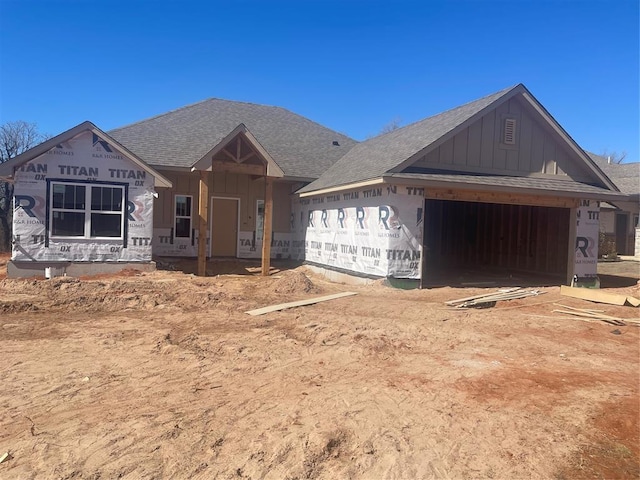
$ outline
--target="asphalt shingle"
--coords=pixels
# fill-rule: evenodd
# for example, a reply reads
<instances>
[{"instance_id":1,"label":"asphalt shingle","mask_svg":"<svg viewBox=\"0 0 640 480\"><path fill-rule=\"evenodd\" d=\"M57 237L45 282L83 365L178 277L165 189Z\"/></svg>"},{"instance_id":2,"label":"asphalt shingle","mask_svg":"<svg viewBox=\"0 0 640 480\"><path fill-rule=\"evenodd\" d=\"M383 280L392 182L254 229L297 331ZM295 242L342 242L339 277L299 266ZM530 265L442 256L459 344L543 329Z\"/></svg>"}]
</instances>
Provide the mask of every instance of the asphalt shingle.
<instances>
[{"instance_id":1,"label":"asphalt shingle","mask_svg":"<svg viewBox=\"0 0 640 480\"><path fill-rule=\"evenodd\" d=\"M512 91L522 86L518 85L495 93L477 100L379 136L370 139L356 145L342 158L334 164L318 179L300 190L301 193L377 178L399 165L499 99Z\"/></svg>"},{"instance_id":2,"label":"asphalt shingle","mask_svg":"<svg viewBox=\"0 0 640 480\"><path fill-rule=\"evenodd\" d=\"M603 156L595 154L590 152L586 152L590 157L619 188L621 192L631 195L636 195L640 194L640 162L630 163L608 163L608 159Z\"/></svg>"},{"instance_id":3,"label":"asphalt shingle","mask_svg":"<svg viewBox=\"0 0 640 480\"><path fill-rule=\"evenodd\" d=\"M157 167L191 167L240 124L244 124L271 156L287 176L314 179L318 177L358 142L352 139L283 108L217 99L210 99L110 131L110 135L152 166Z\"/></svg>"},{"instance_id":4,"label":"asphalt shingle","mask_svg":"<svg viewBox=\"0 0 640 480\"><path fill-rule=\"evenodd\" d=\"M434 172L430 173L396 173L387 176L397 179L423 180L427 182L435 182L449 185L460 184L487 187L497 190L511 191L522 190L533 190L538 191L542 194L546 192L556 195L569 194L596 195L603 198L610 197L620 198L621 194L604 188L574 181L570 179L508 176L502 175L485 175Z\"/></svg>"}]
</instances>

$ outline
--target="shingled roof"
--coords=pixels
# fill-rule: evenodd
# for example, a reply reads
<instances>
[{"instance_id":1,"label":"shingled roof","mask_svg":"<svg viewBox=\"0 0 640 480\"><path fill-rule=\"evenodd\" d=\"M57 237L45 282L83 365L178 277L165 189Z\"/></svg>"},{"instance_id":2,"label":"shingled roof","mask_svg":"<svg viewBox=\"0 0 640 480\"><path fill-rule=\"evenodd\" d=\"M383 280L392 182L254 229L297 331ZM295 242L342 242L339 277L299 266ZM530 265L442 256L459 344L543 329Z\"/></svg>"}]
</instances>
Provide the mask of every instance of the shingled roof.
<instances>
[{"instance_id":1,"label":"shingled roof","mask_svg":"<svg viewBox=\"0 0 640 480\"><path fill-rule=\"evenodd\" d=\"M430 146L448 136L452 135L487 112L516 95L522 94L548 121L551 126L567 141L578 155L582 157L587 167L593 172L594 178L599 178L598 183L614 190L615 186L597 166L531 94L522 83L471 102L390 132L365 141L354 146L347 154L334 164L318 179L298 191L303 194L330 188L338 188L384 177L388 178L409 166L416 157L427 152ZM579 182L574 182L573 189L579 192L589 193L589 187ZM491 175L484 179L490 181Z\"/></svg>"},{"instance_id":2,"label":"shingled roof","mask_svg":"<svg viewBox=\"0 0 640 480\"><path fill-rule=\"evenodd\" d=\"M353 139L280 107L224 100L213 98L123 127L112 130L108 133L153 167L179 167L190 168L239 125L243 123L284 172L285 176L308 179L317 178L357 143Z\"/></svg>"},{"instance_id":3,"label":"shingled roof","mask_svg":"<svg viewBox=\"0 0 640 480\"><path fill-rule=\"evenodd\" d=\"M640 193L640 162L630 163L609 163L606 157L589 152L587 153L591 158L605 173L616 185L620 191L629 195L634 195L638 196Z\"/></svg>"},{"instance_id":4,"label":"shingled roof","mask_svg":"<svg viewBox=\"0 0 640 480\"><path fill-rule=\"evenodd\" d=\"M517 87L511 87L496 93L390 132L367 140L354 146L346 155L332 166L317 180L300 190L300 193L377 178L381 176L431 144Z\"/></svg>"}]
</instances>

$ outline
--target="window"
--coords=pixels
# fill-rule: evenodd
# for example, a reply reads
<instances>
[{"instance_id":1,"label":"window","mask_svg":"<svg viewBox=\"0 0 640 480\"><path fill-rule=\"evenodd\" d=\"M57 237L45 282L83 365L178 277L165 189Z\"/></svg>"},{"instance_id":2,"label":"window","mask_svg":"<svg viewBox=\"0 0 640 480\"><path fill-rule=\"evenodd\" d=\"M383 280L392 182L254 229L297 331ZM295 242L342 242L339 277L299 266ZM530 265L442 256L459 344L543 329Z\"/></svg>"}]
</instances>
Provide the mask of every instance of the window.
<instances>
[{"instance_id":1,"label":"window","mask_svg":"<svg viewBox=\"0 0 640 480\"><path fill-rule=\"evenodd\" d=\"M180 238L191 238L191 227L192 205L192 196L180 195L175 195L175 237Z\"/></svg>"},{"instance_id":2,"label":"window","mask_svg":"<svg viewBox=\"0 0 640 480\"><path fill-rule=\"evenodd\" d=\"M256 241L262 241L263 236L264 224L264 200L257 200L256 207Z\"/></svg>"},{"instance_id":3,"label":"window","mask_svg":"<svg viewBox=\"0 0 640 480\"><path fill-rule=\"evenodd\" d=\"M108 185L100 185L52 182L50 189L50 231L52 237L103 238L123 238L124 224L124 198L125 190L124 186Z\"/></svg>"}]
</instances>

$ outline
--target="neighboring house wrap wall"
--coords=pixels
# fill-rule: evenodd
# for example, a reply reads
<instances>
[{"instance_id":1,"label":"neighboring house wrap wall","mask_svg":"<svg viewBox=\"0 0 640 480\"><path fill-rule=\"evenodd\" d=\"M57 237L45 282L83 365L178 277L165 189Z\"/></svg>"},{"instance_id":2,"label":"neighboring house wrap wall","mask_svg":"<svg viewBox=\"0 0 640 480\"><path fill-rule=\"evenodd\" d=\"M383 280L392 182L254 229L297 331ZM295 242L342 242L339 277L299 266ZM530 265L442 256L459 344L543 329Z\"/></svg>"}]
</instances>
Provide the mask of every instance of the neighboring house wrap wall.
<instances>
[{"instance_id":1,"label":"neighboring house wrap wall","mask_svg":"<svg viewBox=\"0 0 640 480\"><path fill-rule=\"evenodd\" d=\"M12 261L52 261L147 262L151 260L152 248L154 177L111 147L108 142L88 130L20 166L15 173Z\"/></svg>"}]
</instances>

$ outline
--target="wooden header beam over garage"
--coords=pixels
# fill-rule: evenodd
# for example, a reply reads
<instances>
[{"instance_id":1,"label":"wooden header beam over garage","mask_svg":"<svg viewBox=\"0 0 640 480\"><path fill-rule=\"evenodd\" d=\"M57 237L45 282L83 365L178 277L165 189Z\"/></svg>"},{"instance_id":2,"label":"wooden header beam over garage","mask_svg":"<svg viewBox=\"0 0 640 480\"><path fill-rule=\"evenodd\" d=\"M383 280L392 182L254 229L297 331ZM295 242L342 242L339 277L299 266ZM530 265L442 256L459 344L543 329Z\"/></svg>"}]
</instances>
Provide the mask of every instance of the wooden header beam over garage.
<instances>
[{"instance_id":1,"label":"wooden header beam over garage","mask_svg":"<svg viewBox=\"0 0 640 480\"><path fill-rule=\"evenodd\" d=\"M557 197L538 195L514 194L509 193L478 191L451 189L425 188L425 198L430 199L458 201L487 203L540 206L564 208L576 208L579 202L579 198Z\"/></svg>"}]
</instances>

